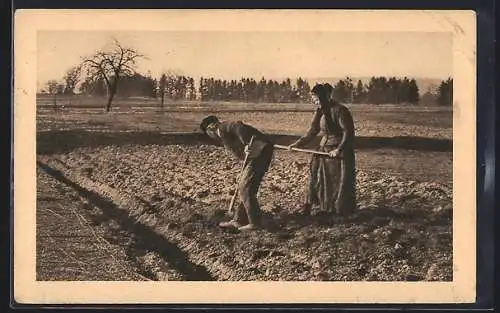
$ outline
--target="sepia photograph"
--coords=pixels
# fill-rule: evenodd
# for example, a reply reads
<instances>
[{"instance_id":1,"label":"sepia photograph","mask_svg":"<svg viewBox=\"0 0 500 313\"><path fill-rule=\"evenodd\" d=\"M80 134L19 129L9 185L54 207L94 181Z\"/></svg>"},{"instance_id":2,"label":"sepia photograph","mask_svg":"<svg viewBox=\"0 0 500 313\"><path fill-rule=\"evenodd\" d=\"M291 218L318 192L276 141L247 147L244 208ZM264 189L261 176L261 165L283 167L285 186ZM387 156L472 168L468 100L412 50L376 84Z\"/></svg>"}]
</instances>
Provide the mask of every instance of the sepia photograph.
<instances>
[{"instance_id":1,"label":"sepia photograph","mask_svg":"<svg viewBox=\"0 0 500 313\"><path fill-rule=\"evenodd\" d=\"M29 10L18 13L16 66L16 88L17 174L15 220L15 274L20 299L43 302L176 302L199 296L196 301L272 302L273 295L279 302L465 302L474 300L475 212L475 115L475 15L470 12L295 10L134 10L110 13L97 10ZM159 289L150 283L173 283ZM206 290L201 283L220 283ZM184 293L174 300L173 292Z\"/></svg>"}]
</instances>

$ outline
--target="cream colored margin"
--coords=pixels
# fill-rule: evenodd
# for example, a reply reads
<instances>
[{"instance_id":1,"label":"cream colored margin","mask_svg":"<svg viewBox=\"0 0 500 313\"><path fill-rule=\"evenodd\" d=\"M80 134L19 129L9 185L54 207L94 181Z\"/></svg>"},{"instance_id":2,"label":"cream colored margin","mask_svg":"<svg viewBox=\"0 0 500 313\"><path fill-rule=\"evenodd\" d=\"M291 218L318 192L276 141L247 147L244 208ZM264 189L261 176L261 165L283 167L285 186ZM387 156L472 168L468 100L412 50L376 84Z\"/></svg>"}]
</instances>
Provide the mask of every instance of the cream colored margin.
<instances>
[{"instance_id":1,"label":"cream colored margin","mask_svg":"<svg viewBox=\"0 0 500 313\"><path fill-rule=\"evenodd\" d=\"M15 16L14 34L15 46L15 128L14 133L15 179L14 183L15 217L14 245L15 301L22 303L64 304L75 303L129 303L311 303L422 303L473 302L475 298L476 246L475 181L476 135L475 130L476 102L476 20L474 11L402 11L277 10L69 10L18 10ZM35 282L35 218L36 188L35 155L35 105L37 57L37 34L38 30L129 30L238 31L323 31L346 32L448 32L453 35L454 83L454 97L455 101L453 139L454 161L453 165L454 191L453 245L454 282L299 282L46 282Z\"/></svg>"}]
</instances>

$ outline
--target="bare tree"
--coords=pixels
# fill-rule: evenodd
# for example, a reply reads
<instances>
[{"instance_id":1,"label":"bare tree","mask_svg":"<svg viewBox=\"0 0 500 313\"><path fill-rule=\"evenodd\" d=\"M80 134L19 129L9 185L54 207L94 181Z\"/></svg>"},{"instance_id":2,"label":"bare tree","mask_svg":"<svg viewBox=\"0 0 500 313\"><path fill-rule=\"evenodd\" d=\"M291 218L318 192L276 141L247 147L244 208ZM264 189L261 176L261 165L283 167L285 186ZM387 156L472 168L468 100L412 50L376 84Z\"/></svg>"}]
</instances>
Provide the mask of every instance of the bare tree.
<instances>
[{"instance_id":1,"label":"bare tree","mask_svg":"<svg viewBox=\"0 0 500 313\"><path fill-rule=\"evenodd\" d=\"M64 93L65 85L62 83L58 83L56 87L56 94L61 95Z\"/></svg>"},{"instance_id":2,"label":"bare tree","mask_svg":"<svg viewBox=\"0 0 500 313\"><path fill-rule=\"evenodd\" d=\"M106 112L110 111L112 102L117 90L120 79L120 77L127 76L132 76L136 71L136 60L139 58L145 58L145 56L141 55L134 48L125 47L115 39L112 46L108 51L100 50L90 57L85 57L81 65L87 71L87 75L92 79L96 80L103 77L107 87L108 95L107 103L105 108Z\"/></svg>"},{"instance_id":3,"label":"bare tree","mask_svg":"<svg viewBox=\"0 0 500 313\"><path fill-rule=\"evenodd\" d=\"M167 85L167 78L166 74L162 74L159 81L159 90L161 98L161 107L162 111L164 107L164 101L165 93Z\"/></svg>"},{"instance_id":4,"label":"bare tree","mask_svg":"<svg viewBox=\"0 0 500 313\"><path fill-rule=\"evenodd\" d=\"M79 66L74 66L67 71L64 77L65 84L64 89L64 94L68 94L70 96L69 100L69 104L71 104L72 96L75 92L76 85L78 84L81 72L81 67Z\"/></svg>"},{"instance_id":5,"label":"bare tree","mask_svg":"<svg viewBox=\"0 0 500 313\"><path fill-rule=\"evenodd\" d=\"M58 82L55 80L49 80L47 83L47 90L49 94L56 94Z\"/></svg>"},{"instance_id":6,"label":"bare tree","mask_svg":"<svg viewBox=\"0 0 500 313\"><path fill-rule=\"evenodd\" d=\"M49 94L53 95L53 106L54 110L57 109L57 95L59 83L55 80L49 80L47 83L47 90Z\"/></svg>"}]
</instances>

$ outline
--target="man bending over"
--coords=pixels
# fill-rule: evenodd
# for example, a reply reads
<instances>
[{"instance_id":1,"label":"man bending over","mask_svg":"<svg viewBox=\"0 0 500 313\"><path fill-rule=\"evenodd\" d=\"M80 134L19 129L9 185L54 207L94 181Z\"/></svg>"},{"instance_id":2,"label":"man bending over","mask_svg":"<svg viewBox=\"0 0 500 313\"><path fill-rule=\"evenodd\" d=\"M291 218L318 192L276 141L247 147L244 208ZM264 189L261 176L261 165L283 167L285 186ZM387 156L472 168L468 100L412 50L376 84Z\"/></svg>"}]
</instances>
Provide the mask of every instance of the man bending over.
<instances>
[{"instance_id":1,"label":"man bending over","mask_svg":"<svg viewBox=\"0 0 500 313\"><path fill-rule=\"evenodd\" d=\"M238 188L238 194L241 200L234 213L233 219L227 222L220 223L219 227L234 227L244 231L258 229L261 225L261 213L259 204L257 198L258 189L265 174L268 170L272 159L274 148L270 138L251 126L245 124L240 121L234 122L225 122L221 121L215 116L211 115L203 119L200 125L202 132L214 139L220 141L226 149L232 152L238 160L245 160L245 153L248 152L247 162L242 171ZM254 138L250 146L249 145L252 135Z\"/></svg>"}]
</instances>

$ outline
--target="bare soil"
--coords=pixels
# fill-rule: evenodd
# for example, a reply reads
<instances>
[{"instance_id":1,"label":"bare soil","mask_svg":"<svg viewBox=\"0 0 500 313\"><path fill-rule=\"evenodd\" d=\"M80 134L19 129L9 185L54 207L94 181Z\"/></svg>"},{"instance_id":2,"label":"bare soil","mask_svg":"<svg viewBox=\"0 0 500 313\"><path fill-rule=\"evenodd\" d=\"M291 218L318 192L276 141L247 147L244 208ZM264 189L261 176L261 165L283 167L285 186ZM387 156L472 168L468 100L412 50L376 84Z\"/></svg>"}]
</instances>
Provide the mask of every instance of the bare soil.
<instances>
[{"instance_id":1,"label":"bare soil","mask_svg":"<svg viewBox=\"0 0 500 313\"><path fill-rule=\"evenodd\" d=\"M231 106L214 103L210 106L205 104L200 110L173 106L163 111L153 108L142 108L126 110L118 109L104 114L101 109L66 108L56 112L50 109L39 108L37 114L37 130L51 130L74 129L118 131L198 132L201 119L209 114L215 114L225 120L240 120L253 125L262 131L275 134L301 135L308 129L312 116L312 107L303 105L290 105L289 109L282 108L278 111L271 106L267 107L260 105L256 108L245 111L237 110ZM350 108L355 122L356 136L376 136L381 137L408 136L443 139L452 139L452 111L438 108L396 107L355 105ZM237 104L233 105L238 108Z\"/></svg>"},{"instance_id":2,"label":"bare soil","mask_svg":"<svg viewBox=\"0 0 500 313\"><path fill-rule=\"evenodd\" d=\"M123 248L118 245L112 244L105 239L102 230L102 225L97 226L89 220L90 206L79 198L77 194L66 185L56 180L38 167L37 172L38 191L37 204L37 280L144 280L142 276L135 272L134 265L130 264Z\"/></svg>"},{"instance_id":3,"label":"bare soil","mask_svg":"<svg viewBox=\"0 0 500 313\"><path fill-rule=\"evenodd\" d=\"M184 276L145 241L133 227L123 227L124 219L115 218L116 214L105 202L99 204L94 201L91 195L70 181L63 179L50 168L39 165L37 169L37 223L36 234L37 249L36 266L37 280L42 281L137 281L160 280L185 280Z\"/></svg>"},{"instance_id":4,"label":"bare soil","mask_svg":"<svg viewBox=\"0 0 500 313\"><path fill-rule=\"evenodd\" d=\"M58 111L40 109L37 116L38 197L37 202L37 280L320 280L377 281L452 280L452 189L451 112L445 110L381 106L377 108L360 106L353 110L359 140L356 154L358 210L352 217L332 218L318 214L307 219L298 215L305 193L309 155L278 151L260 189L259 198L264 214L265 228L249 234L220 229L218 223L229 218L225 213L240 165L221 148L200 140L197 134L199 121L203 116L215 112L224 119L238 119L251 123L269 134L300 135L305 131L311 114L303 106L284 112L263 112L262 106L243 112L234 112L225 105L217 105L211 108L206 104L199 111L187 110L180 105L161 112L151 108L117 109L106 115L99 109L66 108ZM191 133L180 136L164 134L172 131Z\"/></svg>"},{"instance_id":5,"label":"bare soil","mask_svg":"<svg viewBox=\"0 0 500 313\"><path fill-rule=\"evenodd\" d=\"M419 182L408 177L401 178L374 171L357 170L358 212L350 218L328 218L320 215L306 220L296 214L303 199L307 173L307 162L288 154L278 152L271 169L264 181L259 195L265 214L266 226L262 231L248 234L220 230L216 224L228 218L224 214L235 183L234 179L239 168L238 164L218 146L145 146L131 145L119 147L111 146L96 149L84 148L49 157L46 162L60 168L62 172L73 173L73 179L82 184L88 179L97 193L104 194L114 193L113 203L142 223L156 235L147 235L146 240L160 236L186 252L193 263L202 266L208 274L205 279L228 280L452 280L451 231L451 187L434 182ZM201 279L197 274L189 279Z\"/></svg>"}]
</instances>

